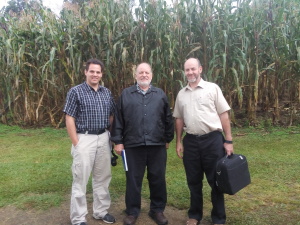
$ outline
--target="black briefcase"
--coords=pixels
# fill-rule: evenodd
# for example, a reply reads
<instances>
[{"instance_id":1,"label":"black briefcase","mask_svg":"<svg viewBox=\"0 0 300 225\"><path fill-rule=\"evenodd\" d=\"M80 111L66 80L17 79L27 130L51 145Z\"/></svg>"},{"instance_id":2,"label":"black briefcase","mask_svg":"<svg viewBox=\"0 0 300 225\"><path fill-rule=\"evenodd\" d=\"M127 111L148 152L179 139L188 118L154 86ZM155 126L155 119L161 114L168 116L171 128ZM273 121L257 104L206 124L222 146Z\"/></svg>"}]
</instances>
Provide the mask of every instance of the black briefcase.
<instances>
[{"instance_id":1,"label":"black briefcase","mask_svg":"<svg viewBox=\"0 0 300 225\"><path fill-rule=\"evenodd\" d=\"M220 191L227 194L232 195L233 195L246 186L251 183L250 174L249 172L247 160L245 156L238 154L233 154L229 156L226 155L217 162L216 171L216 184L219 190Z\"/></svg>"}]
</instances>

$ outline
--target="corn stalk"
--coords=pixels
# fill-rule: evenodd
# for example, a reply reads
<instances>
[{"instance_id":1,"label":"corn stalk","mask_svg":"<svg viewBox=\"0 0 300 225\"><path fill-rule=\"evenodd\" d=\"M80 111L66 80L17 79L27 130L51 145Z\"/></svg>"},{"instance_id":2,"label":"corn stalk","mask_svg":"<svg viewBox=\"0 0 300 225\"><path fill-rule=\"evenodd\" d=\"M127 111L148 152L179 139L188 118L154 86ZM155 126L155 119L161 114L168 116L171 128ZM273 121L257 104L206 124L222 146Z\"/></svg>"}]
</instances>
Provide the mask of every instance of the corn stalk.
<instances>
[{"instance_id":1,"label":"corn stalk","mask_svg":"<svg viewBox=\"0 0 300 225\"><path fill-rule=\"evenodd\" d=\"M106 68L102 84L110 89L116 98L120 95L121 91L134 83L133 72L136 64L146 60L152 65L154 74L153 84L163 89L168 94L172 108L177 94L186 83L183 71L183 63L187 57L198 57L202 63L204 79L215 82L220 86L233 110L247 118L249 124L255 125L259 122L257 112L264 112L266 119L272 119L273 123L292 125L297 122L297 111L300 101L300 12L297 0L178 0L169 6L164 0L140 1L136 7L132 9L132 1L91 0L79 5L66 3L59 18L38 3L26 8L19 16L4 14L0 19L0 114L3 122L29 126L51 125L55 127L63 126L64 118L62 111L66 94L69 88L84 81L84 62L90 58L98 58L104 61ZM290 111L290 119L284 120L280 113L284 108ZM232 121L236 124L233 112Z\"/></svg>"}]
</instances>

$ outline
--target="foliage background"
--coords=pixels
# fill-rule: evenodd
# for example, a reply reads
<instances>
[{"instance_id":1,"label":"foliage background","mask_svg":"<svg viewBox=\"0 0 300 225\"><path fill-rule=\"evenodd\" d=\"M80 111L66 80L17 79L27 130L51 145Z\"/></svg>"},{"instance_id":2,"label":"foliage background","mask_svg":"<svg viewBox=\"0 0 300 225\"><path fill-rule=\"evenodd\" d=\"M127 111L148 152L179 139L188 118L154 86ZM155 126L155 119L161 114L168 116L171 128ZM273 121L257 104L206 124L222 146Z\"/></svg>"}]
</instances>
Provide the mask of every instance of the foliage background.
<instances>
[{"instance_id":1,"label":"foliage background","mask_svg":"<svg viewBox=\"0 0 300 225\"><path fill-rule=\"evenodd\" d=\"M84 80L83 70L84 62L90 58L98 58L104 61L106 68L103 84L110 89L117 98L122 89L134 83L133 72L136 64L146 60L153 66L154 74L153 83L163 89L167 94L173 107L177 92L186 84L182 69L185 59L189 57L198 57L203 65L204 79L217 83L223 91L226 98L233 109L231 114L233 125L257 125L260 114L262 113L264 123L291 126L299 123L300 81L300 9L298 0L176 0L171 6L161 0L139 1L138 8L132 8L132 1L91 0L87 1L66 1L59 17L42 5L39 1L31 0L22 5L20 10L2 9L0 21L0 115L3 123L30 126L51 125L58 128L64 125L64 117L62 111L66 94L69 88L80 83ZM243 118L242 122L237 120Z\"/></svg>"}]
</instances>

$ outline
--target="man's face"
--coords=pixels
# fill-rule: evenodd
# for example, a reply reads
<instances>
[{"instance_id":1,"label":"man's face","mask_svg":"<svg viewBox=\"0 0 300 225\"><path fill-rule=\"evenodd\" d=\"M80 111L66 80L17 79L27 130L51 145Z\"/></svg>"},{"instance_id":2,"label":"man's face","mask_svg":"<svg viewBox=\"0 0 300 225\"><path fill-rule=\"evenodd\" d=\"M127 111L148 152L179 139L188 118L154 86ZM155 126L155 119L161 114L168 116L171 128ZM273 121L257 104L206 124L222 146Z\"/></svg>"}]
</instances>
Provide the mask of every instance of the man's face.
<instances>
[{"instance_id":1,"label":"man's face","mask_svg":"<svg viewBox=\"0 0 300 225\"><path fill-rule=\"evenodd\" d=\"M184 71L186 76L189 83L193 83L197 82L197 83L199 82L201 77L202 67L201 67L196 59L190 59L186 61L184 65Z\"/></svg>"},{"instance_id":2,"label":"man's face","mask_svg":"<svg viewBox=\"0 0 300 225\"><path fill-rule=\"evenodd\" d=\"M86 80L87 84L88 84L93 87L97 86L102 77L102 73L101 66L97 64L90 64L89 67L88 71L86 70L85 69Z\"/></svg>"},{"instance_id":3,"label":"man's face","mask_svg":"<svg viewBox=\"0 0 300 225\"><path fill-rule=\"evenodd\" d=\"M136 74L135 77L137 82L139 86L144 87L148 87L150 85L152 78L152 74L151 69L149 65L145 63L141 63L136 70Z\"/></svg>"}]
</instances>

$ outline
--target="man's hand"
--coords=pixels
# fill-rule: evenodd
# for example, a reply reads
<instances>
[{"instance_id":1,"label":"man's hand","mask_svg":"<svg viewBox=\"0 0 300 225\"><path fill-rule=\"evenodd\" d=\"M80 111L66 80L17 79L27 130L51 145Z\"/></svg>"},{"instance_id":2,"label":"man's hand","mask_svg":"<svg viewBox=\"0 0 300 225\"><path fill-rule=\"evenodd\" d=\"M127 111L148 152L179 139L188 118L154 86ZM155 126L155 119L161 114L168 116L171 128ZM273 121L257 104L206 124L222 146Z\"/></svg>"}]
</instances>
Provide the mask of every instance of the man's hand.
<instances>
[{"instance_id":1,"label":"man's hand","mask_svg":"<svg viewBox=\"0 0 300 225\"><path fill-rule=\"evenodd\" d=\"M117 154L120 155L121 155L122 150L124 150L124 145L122 144L119 144L115 145L114 149Z\"/></svg>"},{"instance_id":2,"label":"man's hand","mask_svg":"<svg viewBox=\"0 0 300 225\"><path fill-rule=\"evenodd\" d=\"M183 153L184 151L182 143L180 142L181 143L177 143L176 146L176 151L179 158L182 159L183 157Z\"/></svg>"},{"instance_id":3,"label":"man's hand","mask_svg":"<svg viewBox=\"0 0 300 225\"><path fill-rule=\"evenodd\" d=\"M234 150L233 149L233 144L224 143L224 147L227 155L229 156L229 155L233 154Z\"/></svg>"}]
</instances>

